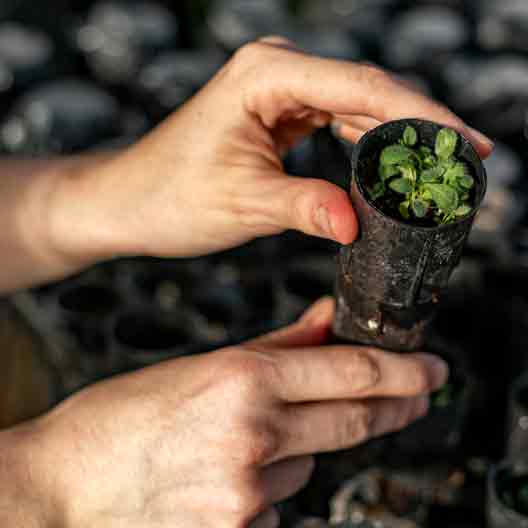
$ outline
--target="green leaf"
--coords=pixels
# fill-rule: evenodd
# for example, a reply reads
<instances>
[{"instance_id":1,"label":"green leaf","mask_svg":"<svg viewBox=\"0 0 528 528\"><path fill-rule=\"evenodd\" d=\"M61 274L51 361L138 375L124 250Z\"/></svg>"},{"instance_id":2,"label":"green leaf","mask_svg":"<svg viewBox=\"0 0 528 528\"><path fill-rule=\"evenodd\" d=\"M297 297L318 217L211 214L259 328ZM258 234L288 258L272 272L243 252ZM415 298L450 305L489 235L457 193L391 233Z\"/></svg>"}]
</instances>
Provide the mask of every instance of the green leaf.
<instances>
[{"instance_id":1,"label":"green leaf","mask_svg":"<svg viewBox=\"0 0 528 528\"><path fill-rule=\"evenodd\" d=\"M454 212L455 216L460 217L468 215L470 212L471 214L472 208L468 205L464 205L466 204L459 206Z\"/></svg>"},{"instance_id":2,"label":"green leaf","mask_svg":"<svg viewBox=\"0 0 528 528\"><path fill-rule=\"evenodd\" d=\"M445 181L451 183L455 183L463 178L466 174L466 169L465 164L461 162L457 162L447 169L444 175Z\"/></svg>"},{"instance_id":3,"label":"green leaf","mask_svg":"<svg viewBox=\"0 0 528 528\"><path fill-rule=\"evenodd\" d=\"M435 393L433 394L432 398L432 402L435 407L440 408L444 408L448 406L453 401L454 393L454 389L453 384L447 383Z\"/></svg>"},{"instance_id":4,"label":"green leaf","mask_svg":"<svg viewBox=\"0 0 528 528\"><path fill-rule=\"evenodd\" d=\"M416 174L416 169L412 163L407 162L402 164L399 167L400 173L401 171L402 176L406 178L412 182L416 182L417 175Z\"/></svg>"},{"instance_id":5,"label":"green leaf","mask_svg":"<svg viewBox=\"0 0 528 528\"><path fill-rule=\"evenodd\" d=\"M471 175L467 174L465 174L461 177L460 177L458 181L459 185L465 189L471 189L474 185L474 179Z\"/></svg>"},{"instance_id":6,"label":"green leaf","mask_svg":"<svg viewBox=\"0 0 528 528\"><path fill-rule=\"evenodd\" d=\"M456 148L458 140L458 134L453 130L448 128L444 128L439 131L436 138L435 149L436 155L441 159L447 159L455 153Z\"/></svg>"},{"instance_id":7,"label":"green leaf","mask_svg":"<svg viewBox=\"0 0 528 528\"><path fill-rule=\"evenodd\" d=\"M414 146L417 142L418 139L416 130L412 127L411 126L407 126L404 131L403 136L403 141L405 145L410 147Z\"/></svg>"},{"instance_id":8,"label":"green leaf","mask_svg":"<svg viewBox=\"0 0 528 528\"><path fill-rule=\"evenodd\" d=\"M421 197L424 201L428 201L428 202L432 200L432 195L430 191L425 188L423 189L421 189Z\"/></svg>"},{"instance_id":9,"label":"green leaf","mask_svg":"<svg viewBox=\"0 0 528 528\"><path fill-rule=\"evenodd\" d=\"M412 186L408 179L404 178L399 178L394 180L393 180L389 183L389 187L394 191L401 194L406 194L412 191Z\"/></svg>"},{"instance_id":10,"label":"green leaf","mask_svg":"<svg viewBox=\"0 0 528 528\"><path fill-rule=\"evenodd\" d=\"M399 170L397 166L393 165L380 165L378 171L379 176L382 182L383 182L396 175L399 174Z\"/></svg>"},{"instance_id":11,"label":"green leaf","mask_svg":"<svg viewBox=\"0 0 528 528\"><path fill-rule=\"evenodd\" d=\"M400 215L405 219L409 219L410 218L409 211L409 205L410 205L409 201L405 201L400 203L399 208Z\"/></svg>"},{"instance_id":12,"label":"green leaf","mask_svg":"<svg viewBox=\"0 0 528 528\"><path fill-rule=\"evenodd\" d=\"M444 170L440 167L436 166L425 170L420 173L420 182L427 183L433 183L438 182L441 178Z\"/></svg>"},{"instance_id":13,"label":"green leaf","mask_svg":"<svg viewBox=\"0 0 528 528\"><path fill-rule=\"evenodd\" d=\"M424 157L424 158L432 155L432 150L427 146L423 145L419 147L418 150L421 156Z\"/></svg>"},{"instance_id":14,"label":"green leaf","mask_svg":"<svg viewBox=\"0 0 528 528\"><path fill-rule=\"evenodd\" d=\"M426 216L428 208L428 204L420 199L415 199L417 200L413 200L411 206L415 216L418 218L422 218Z\"/></svg>"},{"instance_id":15,"label":"green leaf","mask_svg":"<svg viewBox=\"0 0 528 528\"><path fill-rule=\"evenodd\" d=\"M383 149L380 158L380 163L383 165L394 165L399 164L410 159L414 154L413 150L403 145L392 145Z\"/></svg>"},{"instance_id":16,"label":"green leaf","mask_svg":"<svg viewBox=\"0 0 528 528\"><path fill-rule=\"evenodd\" d=\"M459 204L459 200L457 191L448 185L444 184L425 184L424 186L432 194L432 199L440 210L447 214L454 212L457 208Z\"/></svg>"},{"instance_id":17,"label":"green leaf","mask_svg":"<svg viewBox=\"0 0 528 528\"><path fill-rule=\"evenodd\" d=\"M374 201L378 199L385 194L386 190L386 188L383 182L378 182L370 189L368 189L369 194L372 201Z\"/></svg>"}]
</instances>

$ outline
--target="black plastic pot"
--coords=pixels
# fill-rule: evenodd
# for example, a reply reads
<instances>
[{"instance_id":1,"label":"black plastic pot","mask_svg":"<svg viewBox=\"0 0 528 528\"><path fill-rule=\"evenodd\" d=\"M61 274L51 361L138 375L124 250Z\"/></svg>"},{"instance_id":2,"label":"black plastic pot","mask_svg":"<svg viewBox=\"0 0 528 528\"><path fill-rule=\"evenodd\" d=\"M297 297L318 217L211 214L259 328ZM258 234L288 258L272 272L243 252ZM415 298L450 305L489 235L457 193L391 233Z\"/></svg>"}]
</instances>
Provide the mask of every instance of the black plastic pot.
<instances>
[{"instance_id":1,"label":"black plastic pot","mask_svg":"<svg viewBox=\"0 0 528 528\"><path fill-rule=\"evenodd\" d=\"M314 517L310 517L308 518L300 519L292 525L292 528L329 528L328 523L322 519Z\"/></svg>"},{"instance_id":2,"label":"black plastic pot","mask_svg":"<svg viewBox=\"0 0 528 528\"><path fill-rule=\"evenodd\" d=\"M461 457L460 449L465 423L469 410L473 387L473 382L466 367L462 365L462 360L466 357L464 351L444 342L435 341L428 343L427 350L444 357L450 366L450 378L445 386L438 391L431 395L429 413L425 417L399 432L392 435L390 447L387 451L386 458L391 464L398 465L402 463L408 463L417 464L435 459L458 461ZM450 357L445 357L448 352Z\"/></svg>"},{"instance_id":3,"label":"black plastic pot","mask_svg":"<svg viewBox=\"0 0 528 528\"><path fill-rule=\"evenodd\" d=\"M112 324L111 339L111 346L113 351L119 359L120 366L124 369L144 367L165 360L182 356L194 352L196 348L196 336L194 322L185 310L178 314L160 313L153 309L138 308L126 311L117 316Z\"/></svg>"},{"instance_id":4,"label":"black plastic pot","mask_svg":"<svg viewBox=\"0 0 528 528\"><path fill-rule=\"evenodd\" d=\"M121 280L123 286L129 290L131 298L136 298L141 303L154 306L159 310L168 312L178 310L184 302L184 298L205 279L206 270L193 268L183 261L165 261L167 262L145 264L132 271Z\"/></svg>"},{"instance_id":5,"label":"black plastic pot","mask_svg":"<svg viewBox=\"0 0 528 528\"><path fill-rule=\"evenodd\" d=\"M445 6L419 6L401 15L391 24L384 50L384 63L392 69L399 71L420 71L434 75L441 64L454 52L464 47L469 39L470 33L467 22L461 14Z\"/></svg>"},{"instance_id":6,"label":"black plastic pot","mask_svg":"<svg viewBox=\"0 0 528 528\"><path fill-rule=\"evenodd\" d=\"M122 307L122 300L120 294L107 283L91 281L92 282L80 282L66 283L59 287L56 296L57 323L60 328L72 337L78 348L79 360L83 371L89 375L97 377L109 372L113 367L113 363L107 340L106 326L112 315Z\"/></svg>"},{"instance_id":7,"label":"black plastic pot","mask_svg":"<svg viewBox=\"0 0 528 528\"><path fill-rule=\"evenodd\" d=\"M298 47L307 52L322 57L343 60L359 60L363 56L361 47L357 40L353 38L351 34L345 30L335 26L330 26L325 28L318 25L312 28L307 28L303 31L295 31L290 37Z\"/></svg>"},{"instance_id":8,"label":"black plastic pot","mask_svg":"<svg viewBox=\"0 0 528 528\"><path fill-rule=\"evenodd\" d=\"M444 98L450 107L474 126L492 137L498 137L504 140L516 140L523 129L525 113L528 101L528 62L524 56L509 54L495 56L459 54L446 63L442 73L445 86Z\"/></svg>"},{"instance_id":9,"label":"black plastic pot","mask_svg":"<svg viewBox=\"0 0 528 528\"><path fill-rule=\"evenodd\" d=\"M285 268L284 275L279 282L279 288L277 314L277 319L280 324L288 324L300 316L306 308L323 296L331 294L334 274L334 261L332 256L307 255L291 261Z\"/></svg>"},{"instance_id":10,"label":"black plastic pot","mask_svg":"<svg viewBox=\"0 0 528 528\"><path fill-rule=\"evenodd\" d=\"M465 138L460 139L456 155L470 166L476 181L473 210L470 215L450 224L431 227L417 226L388 216L371 203L366 194L365 186L368 179L377 168L380 153L384 147L398 141L407 125L413 126L417 131L421 142L432 147L441 125L413 118L385 123L364 135L354 152L352 159L351 199L360 223L360 235L356 242L341 249L339 257L336 287L337 311L334 323L334 333L340 339L379 346L397 351L411 351L423 346L427 329L442 294L447 286L450 275L460 259L464 245L486 190L486 173L478 154Z\"/></svg>"},{"instance_id":11,"label":"black plastic pot","mask_svg":"<svg viewBox=\"0 0 528 528\"><path fill-rule=\"evenodd\" d=\"M286 2L282 0L215 0L207 18L207 26L214 40L224 51L231 53L243 45L259 38L270 34L287 36L292 33L292 21L286 7Z\"/></svg>"},{"instance_id":12,"label":"black plastic pot","mask_svg":"<svg viewBox=\"0 0 528 528\"><path fill-rule=\"evenodd\" d=\"M494 0L480 0L481 4L477 28L477 39L478 43L483 49L491 51L509 51L528 52L528 37L526 33L526 27L528 23L528 5L525 0L509 0L506 2L498 2Z\"/></svg>"},{"instance_id":13,"label":"black plastic pot","mask_svg":"<svg viewBox=\"0 0 528 528\"><path fill-rule=\"evenodd\" d=\"M23 155L33 155L57 153L70 153L86 149L104 140L119 134L120 112L119 104L113 97L99 88L94 84L76 79L69 79L47 83L29 92L18 101L13 111L1 127L1 141L3 149L9 153Z\"/></svg>"},{"instance_id":14,"label":"black plastic pot","mask_svg":"<svg viewBox=\"0 0 528 528\"><path fill-rule=\"evenodd\" d=\"M180 38L180 29L178 21L171 11L160 3L143 1L129 2L116 0L98 1L91 9L87 21L78 28L75 37L77 49L84 55L88 64L98 79L111 84L121 84L131 81L142 65L156 54L178 45Z\"/></svg>"},{"instance_id":15,"label":"black plastic pot","mask_svg":"<svg viewBox=\"0 0 528 528\"><path fill-rule=\"evenodd\" d=\"M163 118L183 104L199 89L212 78L225 61L225 55L214 49L201 49L199 50L180 50L164 53L148 64L140 71L137 79L134 83L134 88L141 102L155 121Z\"/></svg>"},{"instance_id":16,"label":"black plastic pot","mask_svg":"<svg viewBox=\"0 0 528 528\"><path fill-rule=\"evenodd\" d=\"M250 316L249 307L246 303L241 288L237 285L223 285L207 283L192 293L188 300L190 309L196 314L197 329L204 346L203 350L213 350L241 340L245 328Z\"/></svg>"},{"instance_id":17,"label":"black plastic pot","mask_svg":"<svg viewBox=\"0 0 528 528\"><path fill-rule=\"evenodd\" d=\"M520 487L528 486L528 467L527 462L520 460L515 460L511 461L504 461L491 469L488 476L487 493L487 514L488 528L524 528L528 527L528 512L521 513L516 507L514 496Z\"/></svg>"},{"instance_id":18,"label":"black plastic pot","mask_svg":"<svg viewBox=\"0 0 528 528\"><path fill-rule=\"evenodd\" d=\"M309 0L301 3L300 12L301 22L318 27L335 27L345 31L352 37L360 42L364 51L363 57L376 60L386 37L387 29L394 5L398 2L394 0L348 0L332 2L322 2L318 0Z\"/></svg>"},{"instance_id":19,"label":"black plastic pot","mask_svg":"<svg viewBox=\"0 0 528 528\"><path fill-rule=\"evenodd\" d=\"M509 422L507 444L507 455L511 458L521 457L528 452L528 374L525 373L516 380L512 385L509 402Z\"/></svg>"},{"instance_id":20,"label":"black plastic pot","mask_svg":"<svg viewBox=\"0 0 528 528\"><path fill-rule=\"evenodd\" d=\"M16 89L26 88L29 84L44 80L54 73L52 69L55 52L54 42L44 33L37 29L33 29L14 22L5 22L0 25L0 62L6 65L12 77L11 81Z\"/></svg>"}]
</instances>

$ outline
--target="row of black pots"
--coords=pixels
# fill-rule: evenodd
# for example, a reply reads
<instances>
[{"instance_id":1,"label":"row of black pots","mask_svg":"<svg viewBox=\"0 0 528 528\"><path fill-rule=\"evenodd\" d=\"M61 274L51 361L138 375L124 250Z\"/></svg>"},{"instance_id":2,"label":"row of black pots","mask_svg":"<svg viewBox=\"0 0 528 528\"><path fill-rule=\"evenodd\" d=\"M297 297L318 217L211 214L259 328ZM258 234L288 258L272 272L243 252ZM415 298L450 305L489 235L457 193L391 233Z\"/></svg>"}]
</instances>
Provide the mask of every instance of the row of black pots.
<instances>
[{"instance_id":1,"label":"row of black pots","mask_svg":"<svg viewBox=\"0 0 528 528\"><path fill-rule=\"evenodd\" d=\"M222 40L222 26L239 28L244 35L255 22L256 38L260 21L282 19L280 27L292 25L283 2L277 2L278 7L266 2L217 2L211 12L209 26L214 29L216 20L219 31L212 31L216 48L205 42L196 50L181 49L179 35L182 24L167 8L157 3L107 1L95 3L80 23L71 23L76 50L85 57L91 76L108 87L125 102L141 105L148 115L129 115L125 107L125 133L140 133L188 99L225 61L225 50L231 47ZM359 4L338 3L326 12L336 11L331 22L325 22L327 17L315 18L309 5L299 10L301 23L309 24L304 32L296 28L287 32L301 45L316 53L350 59L373 59L353 42L354 27L347 29L347 19L356 18L358 8L371 14L379 10L389 14L400 13L388 31L383 32L387 57L380 62L409 76L425 76L437 87L434 91L471 122L494 135L510 138L521 130L526 99L526 60L521 56L489 58L467 53L460 37L464 23L457 11L445 6L423 6L400 12L397 2L379 2L365 10ZM17 112L9 117L2 135L6 137L5 151L17 153L39 153L62 152L90 147L117 133L111 129L118 121L112 118L93 127L79 108L86 105L79 104L70 115L72 104L55 107L53 102L20 100ZM6 61L11 60L19 70L30 68L31 85L58 74L84 77L87 73L81 68L58 69L48 64L56 59L41 56L44 50L57 48L57 44L43 34L16 25L15 30L5 27L6 39L22 51L9 54L12 45L5 45ZM387 54L402 53L401 47L421 52L425 60L414 58L409 66L398 65L398 60L389 58ZM67 86L58 90L60 103L86 97L86 88L71 91ZM444 54L448 57L441 68L433 66L434 74L420 70L420 61L431 67L431 56L439 57ZM305 173L321 175L316 163L310 163ZM46 104L46 110L27 111L23 106ZM329 179L340 178L341 170L327 169ZM38 39L47 39L49 44L39 46L40 55L33 50ZM321 165L327 168L334 160L330 154ZM123 82L126 89L115 91L114 82ZM262 17L262 11L274 13L273 17ZM22 72L15 75L24 86ZM34 98L41 99L45 95L37 91ZM120 31L112 31L115 24L120 24ZM93 96L87 106L93 108ZM77 139L71 147L69 138ZM391 34L396 44L390 44Z\"/></svg>"},{"instance_id":2,"label":"row of black pots","mask_svg":"<svg viewBox=\"0 0 528 528\"><path fill-rule=\"evenodd\" d=\"M331 256L313 256L294 259L277 275L264 274L258 268L235 265L229 261L211 263L203 259L192 261L127 261L109 264L57 285L43 288L34 293L41 312L47 319L50 325L70 338L69 342L77 343L82 368L88 377L98 378L118 370L148 365L170 357L211 350L235 343L293 321L314 301L326 294L331 294L333 278L333 260Z\"/></svg>"}]
</instances>

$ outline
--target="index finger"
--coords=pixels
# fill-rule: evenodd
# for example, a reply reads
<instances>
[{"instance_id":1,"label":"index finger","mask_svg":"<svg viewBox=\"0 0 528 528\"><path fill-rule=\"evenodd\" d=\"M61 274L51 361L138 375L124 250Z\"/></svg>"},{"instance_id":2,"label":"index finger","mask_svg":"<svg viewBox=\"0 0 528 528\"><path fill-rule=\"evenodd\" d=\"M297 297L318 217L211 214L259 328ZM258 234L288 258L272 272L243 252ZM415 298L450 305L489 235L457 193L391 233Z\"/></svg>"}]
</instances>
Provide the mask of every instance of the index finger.
<instances>
[{"instance_id":1,"label":"index finger","mask_svg":"<svg viewBox=\"0 0 528 528\"><path fill-rule=\"evenodd\" d=\"M371 64L356 63L322 58L285 49L275 49L269 52L274 55L270 67L273 75L260 76L260 86L273 97L290 97L292 105L302 105L340 116L341 120L348 115L359 115L368 116L382 122L405 118L420 118L430 120L455 129L468 138L482 157L489 156L493 146L492 142L482 134L468 126L445 106L412 89L384 70ZM281 114L288 105L281 100L282 104L267 105L263 121L271 126L279 119ZM260 89L255 100L257 107L264 100Z\"/></svg>"},{"instance_id":2,"label":"index finger","mask_svg":"<svg viewBox=\"0 0 528 528\"><path fill-rule=\"evenodd\" d=\"M274 376L271 380L271 389L279 399L291 403L364 398L410 397L427 394L436 390L446 383L448 375L448 366L444 360L429 354L401 354L388 352L368 347L335 345L337 346L308 347L296 349L277 349L266 352L274 358Z\"/></svg>"}]
</instances>

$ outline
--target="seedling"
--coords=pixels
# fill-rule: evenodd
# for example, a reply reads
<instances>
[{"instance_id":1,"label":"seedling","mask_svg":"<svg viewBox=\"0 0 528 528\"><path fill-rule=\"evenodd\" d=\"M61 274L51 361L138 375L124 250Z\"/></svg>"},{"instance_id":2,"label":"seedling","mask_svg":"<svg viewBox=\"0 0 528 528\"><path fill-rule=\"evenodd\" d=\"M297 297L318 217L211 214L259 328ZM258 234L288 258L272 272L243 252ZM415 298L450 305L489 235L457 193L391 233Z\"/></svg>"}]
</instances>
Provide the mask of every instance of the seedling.
<instances>
[{"instance_id":1,"label":"seedling","mask_svg":"<svg viewBox=\"0 0 528 528\"><path fill-rule=\"evenodd\" d=\"M455 153L459 139L458 135L453 129L443 128L437 134L434 151L426 145L419 144L418 135L413 127L407 125L399 142L384 148L380 156L376 182L368 191L371 199L382 211L399 215L406 221L431 222L437 225L450 223L468 215L473 211L471 191L476 184L466 164L456 158Z\"/></svg>"}]
</instances>

